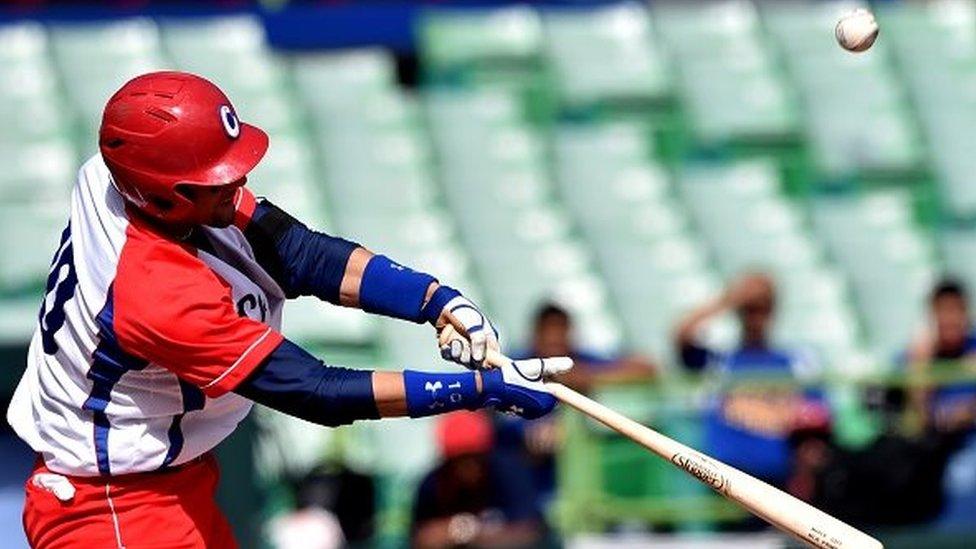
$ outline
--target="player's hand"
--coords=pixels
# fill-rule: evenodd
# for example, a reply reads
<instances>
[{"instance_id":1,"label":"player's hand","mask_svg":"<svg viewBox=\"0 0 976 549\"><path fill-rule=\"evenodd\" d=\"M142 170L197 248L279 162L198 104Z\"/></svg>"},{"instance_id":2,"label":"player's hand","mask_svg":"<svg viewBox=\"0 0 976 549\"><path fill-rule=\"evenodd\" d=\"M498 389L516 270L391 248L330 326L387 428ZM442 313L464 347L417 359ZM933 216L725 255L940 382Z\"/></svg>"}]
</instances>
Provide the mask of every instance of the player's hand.
<instances>
[{"instance_id":1,"label":"player's hand","mask_svg":"<svg viewBox=\"0 0 976 549\"><path fill-rule=\"evenodd\" d=\"M566 372L573 367L573 360L567 357L554 357L512 361L497 368L481 372L484 407L493 407L499 411L516 415L528 419L534 419L548 414L555 406L557 401L546 389L542 381L545 377Z\"/></svg>"},{"instance_id":2,"label":"player's hand","mask_svg":"<svg viewBox=\"0 0 976 549\"><path fill-rule=\"evenodd\" d=\"M452 288L445 286L439 286L424 309L433 308L424 315L434 319L433 323L439 335L438 343L442 357L471 369L479 369L484 367L488 349L499 351L498 333L492 324L476 305Z\"/></svg>"}]
</instances>

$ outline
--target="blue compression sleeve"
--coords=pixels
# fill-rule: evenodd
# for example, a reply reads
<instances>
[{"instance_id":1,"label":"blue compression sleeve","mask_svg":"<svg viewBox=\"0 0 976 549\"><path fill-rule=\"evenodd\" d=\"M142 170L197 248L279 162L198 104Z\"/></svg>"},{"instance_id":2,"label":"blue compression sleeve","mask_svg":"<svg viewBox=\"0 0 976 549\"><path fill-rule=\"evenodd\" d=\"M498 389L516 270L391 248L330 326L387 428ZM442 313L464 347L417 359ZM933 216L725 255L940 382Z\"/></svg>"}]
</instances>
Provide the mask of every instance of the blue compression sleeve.
<instances>
[{"instance_id":1,"label":"blue compression sleeve","mask_svg":"<svg viewBox=\"0 0 976 549\"><path fill-rule=\"evenodd\" d=\"M408 415L414 418L440 414L461 409L473 410L484 406L485 398L478 392L475 372L471 372L452 374L420 372L408 370L403 372Z\"/></svg>"},{"instance_id":2,"label":"blue compression sleeve","mask_svg":"<svg viewBox=\"0 0 976 549\"><path fill-rule=\"evenodd\" d=\"M372 370L357 370L328 366L290 341L284 340L253 373L233 391L244 397L290 415L322 425L333 426L348 424L360 419L379 419L379 414L375 402L372 386Z\"/></svg>"},{"instance_id":3,"label":"blue compression sleeve","mask_svg":"<svg viewBox=\"0 0 976 549\"><path fill-rule=\"evenodd\" d=\"M436 279L428 274L415 271L394 262L385 256L377 255L370 259L364 271L360 286L359 299L360 306L363 311L420 323L425 321L423 310L424 300L430 284L435 283Z\"/></svg>"},{"instance_id":4,"label":"blue compression sleeve","mask_svg":"<svg viewBox=\"0 0 976 549\"><path fill-rule=\"evenodd\" d=\"M251 246L258 262L275 280L290 298L305 295L311 295L338 305L340 288L349 257L359 244L312 230L267 200L260 200L244 234Z\"/></svg>"}]
</instances>

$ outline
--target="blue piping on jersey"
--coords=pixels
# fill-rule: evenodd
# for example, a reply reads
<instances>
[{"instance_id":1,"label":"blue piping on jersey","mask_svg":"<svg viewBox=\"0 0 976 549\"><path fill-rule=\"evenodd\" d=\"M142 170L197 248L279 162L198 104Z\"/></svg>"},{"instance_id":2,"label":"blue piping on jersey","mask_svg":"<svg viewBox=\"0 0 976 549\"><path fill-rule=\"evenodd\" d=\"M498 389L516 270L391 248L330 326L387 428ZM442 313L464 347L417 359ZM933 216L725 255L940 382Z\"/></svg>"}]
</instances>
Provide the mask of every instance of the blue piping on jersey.
<instances>
[{"instance_id":1,"label":"blue piping on jersey","mask_svg":"<svg viewBox=\"0 0 976 549\"><path fill-rule=\"evenodd\" d=\"M144 369L149 363L123 351L119 345L117 336L114 329L114 308L113 289L111 285L107 293L105 305L96 317L96 321L99 327L99 342L93 354L93 363L86 376L93 381L91 392L81 408L93 412L93 438L98 468L100 474L111 474L108 449L108 438L111 427L109 419L105 411L111 399L111 391L126 372Z\"/></svg>"},{"instance_id":2,"label":"blue piping on jersey","mask_svg":"<svg viewBox=\"0 0 976 549\"><path fill-rule=\"evenodd\" d=\"M179 378L179 385L183 402L183 412L174 416L168 432L169 446L160 469L168 467L179 455L183 448L184 442L184 438L181 427L181 423L183 418L187 412L201 410L204 408L205 396L201 390L195 386Z\"/></svg>"}]
</instances>

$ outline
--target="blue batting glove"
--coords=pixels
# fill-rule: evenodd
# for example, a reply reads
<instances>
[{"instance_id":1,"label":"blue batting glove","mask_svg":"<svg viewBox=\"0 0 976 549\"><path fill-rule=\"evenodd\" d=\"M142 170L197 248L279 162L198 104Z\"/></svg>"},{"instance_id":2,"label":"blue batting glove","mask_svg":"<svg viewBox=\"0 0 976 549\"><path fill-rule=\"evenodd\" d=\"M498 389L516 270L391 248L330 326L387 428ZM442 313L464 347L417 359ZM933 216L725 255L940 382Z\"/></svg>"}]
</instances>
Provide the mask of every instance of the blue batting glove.
<instances>
[{"instance_id":1,"label":"blue batting glove","mask_svg":"<svg viewBox=\"0 0 976 549\"><path fill-rule=\"evenodd\" d=\"M542 381L546 376L566 372L572 368L573 362L569 357L555 357L513 361L501 367L481 372L482 382L483 407L492 407L502 412L508 413L528 419L534 419L545 415L553 410L558 401L546 390Z\"/></svg>"}]
</instances>

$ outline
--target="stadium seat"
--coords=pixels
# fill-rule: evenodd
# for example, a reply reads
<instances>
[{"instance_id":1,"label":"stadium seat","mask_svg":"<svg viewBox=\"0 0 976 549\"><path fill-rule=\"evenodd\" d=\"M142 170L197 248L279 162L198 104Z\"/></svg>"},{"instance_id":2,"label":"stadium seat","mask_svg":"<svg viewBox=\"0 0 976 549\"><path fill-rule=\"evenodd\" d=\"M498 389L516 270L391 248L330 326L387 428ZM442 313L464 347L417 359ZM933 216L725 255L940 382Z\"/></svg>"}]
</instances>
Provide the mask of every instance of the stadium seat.
<instances>
[{"instance_id":1,"label":"stadium seat","mask_svg":"<svg viewBox=\"0 0 976 549\"><path fill-rule=\"evenodd\" d=\"M878 13L882 22L890 30L892 48L900 65L913 101L917 108L922 132L928 144L944 211L957 218L973 219L976 214L976 195L971 184L971 175L976 166L972 152L973 141L971 128L976 124L973 108L976 104L976 95L971 83L976 76L976 6L968 2L938 1L922 5L901 5L888 7Z\"/></svg>"},{"instance_id":2,"label":"stadium seat","mask_svg":"<svg viewBox=\"0 0 976 549\"><path fill-rule=\"evenodd\" d=\"M40 289L43 289L50 265L62 231L67 223L68 214L65 202L55 202L9 203L0 204L0 234L5 235L0 245L0 256L3 260L0 264L0 295L15 296L19 294L37 296Z\"/></svg>"},{"instance_id":3,"label":"stadium seat","mask_svg":"<svg viewBox=\"0 0 976 549\"><path fill-rule=\"evenodd\" d=\"M561 300L578 314L583 341L607 349L616 345L613 327L619 323L609 308L606 291L600 279L594 274L590 252L574 235L574 229L545 172L544 144L537 132L526 123L517 99L505 91L484 89L475 91L457 90L437 90L427 95L425 102L438 161L438 171L448 205L458 221L462 241L474 252L472 258L480 279L493 281L486 286L489 307L509 341L523 341L527 336L529 316L540 302L547 299Z\"/></svg>"},{"instance_id":4,"label":"stadium seat","mask_svg":"<svg viewBox=\"0 0 976 549\"><path fill-rule=\"evenodd\" d=\"M813 216L814 226L825 242L832 256L838 261L852 285L853 294L858 303L872 349L887 362L907 344L922 319L924 298L934 279L936 266L933 248L913 224L910 197L906 191L880 190L860 196L821 198L814 202Z\"/></svg>"},{"instance_id":5,"label":"stadium seat","mask_svg":"<svg viewBox=\"0 0 976 549\"><path fill-rule=\"evenodd\" d=\"M887 44L882 40L869 52L855 56L838 48L832 35L822 31L836 24L836 9L831 4L807 4L778 3L765 5L761 12L768 30L784 53L786 64L801 96L808 137L816 163L823 174L833 180L862 176L901 176L918 173L924 163L921 142L906 105L905 91L896 78L889 61Z\"/></svg>"},{"instance_id":6,"label":"stadium seat","mask_svg":"<svg viewBox=\"0 0 976 549\"><path fill-rule=\"evenodd\" d=\"M0 232L4 236L0 248L0 295L5 299L23 297L34 303L30 308L36 310L37 292L43 287L53 252L66 221L69 194L77 167L77 158L71 138L71 111L64 109L58 77L51 64L48 34L39 24L20 23L0 28L0 114L5 122L0 129L0 162L4 167L0 174ZM1 306L18 310L15 301L0 301Z\"/></svg>"},{"instance_id":7,"label":"stadium seat","mask_svg":"<svg viewBox=\"0 0 976 549\"><path fill-rule=\"evenodd\" d=\"M651 145L645 128L639 123L618 122L590 124L566 124L558 128L554 137L554 160L559 192L595 253L600 272L605 278L627 334L627 345L658 357L669 357L672 349L668 339L675 316L698 299L706 299L717 289L703 244L689 227L686 210L675 200L669 174L650 158Z\"/></svg>"},{"instance_id":8,"label":"stadium seat","mask_svg":"<svg viewBox=\"0 0 976 549\"><path fill-rule=\"evenodd\" d=\"M424 64L424 70L434 74L439 74L496 67L530 67L538 62L541 48L542 32L538 14L532 9L520 6L493 10L431 10L424 14L419 26L419 47Z\"/></svg>"},{"instance_id":9,"label":"stadium seat","mask_svg":"<svg viewBox=\"0 0 976 549\"><path fill-rule=\"evenodd\" d=\"M126 81L144 72L174 68L173 64L165 58L161 46L158 26L153 20L136 18L96 24L75 25L61 24L51 28L51 43L54 60L67 92L69 102L78 116L77 141L82 154L89 154L95 151L95 136L104 105L112 94Z\"/></svg>"},{"instance_id":10,"label":"stadium seat","mask_svg":"<svg viewBox=\"0 0 976 549\"><path fill-rule=\"evenodd\" d=\"M765 39L756 8L752 3L730 1L713 3L703 8L692 9L676 4L654 8L653 13L667 50L676 60L675 66L681 96L685 101L693 132L698 141L705 145L721 145L733 140L762 140L766 142L791 138L800 131L798 110L793 90L778 67L775 52Z\"/></svg>"},{"instance_id":11,"label":"stadium seat","mask_svg":"<svg viewBox=\"0 0 976 549\"><path fill-rule=\"evenodd\" d=\"M970 292L976 290L976 262L971 261L976 255L976 229L969 227L959 227L944 230L940 235L940 250L945 260L945 270L948 275L955 277L965 283Z\"/></svg>"},{"instance_id":12,"label":"stadium seat","mask_svg":"<svg viewBox=\"0 0 976 549\"><path fill-rule=\"evenodd\" d=\"M553 72L560 100L569 107L619 102L652 104L665 100L671 92L671 78L664 54L657 46L655 35L647 9L637 3L623 3L617 5L584 10L549 11L544 16L546 62Z\"/></svg>"}]
</instances>

